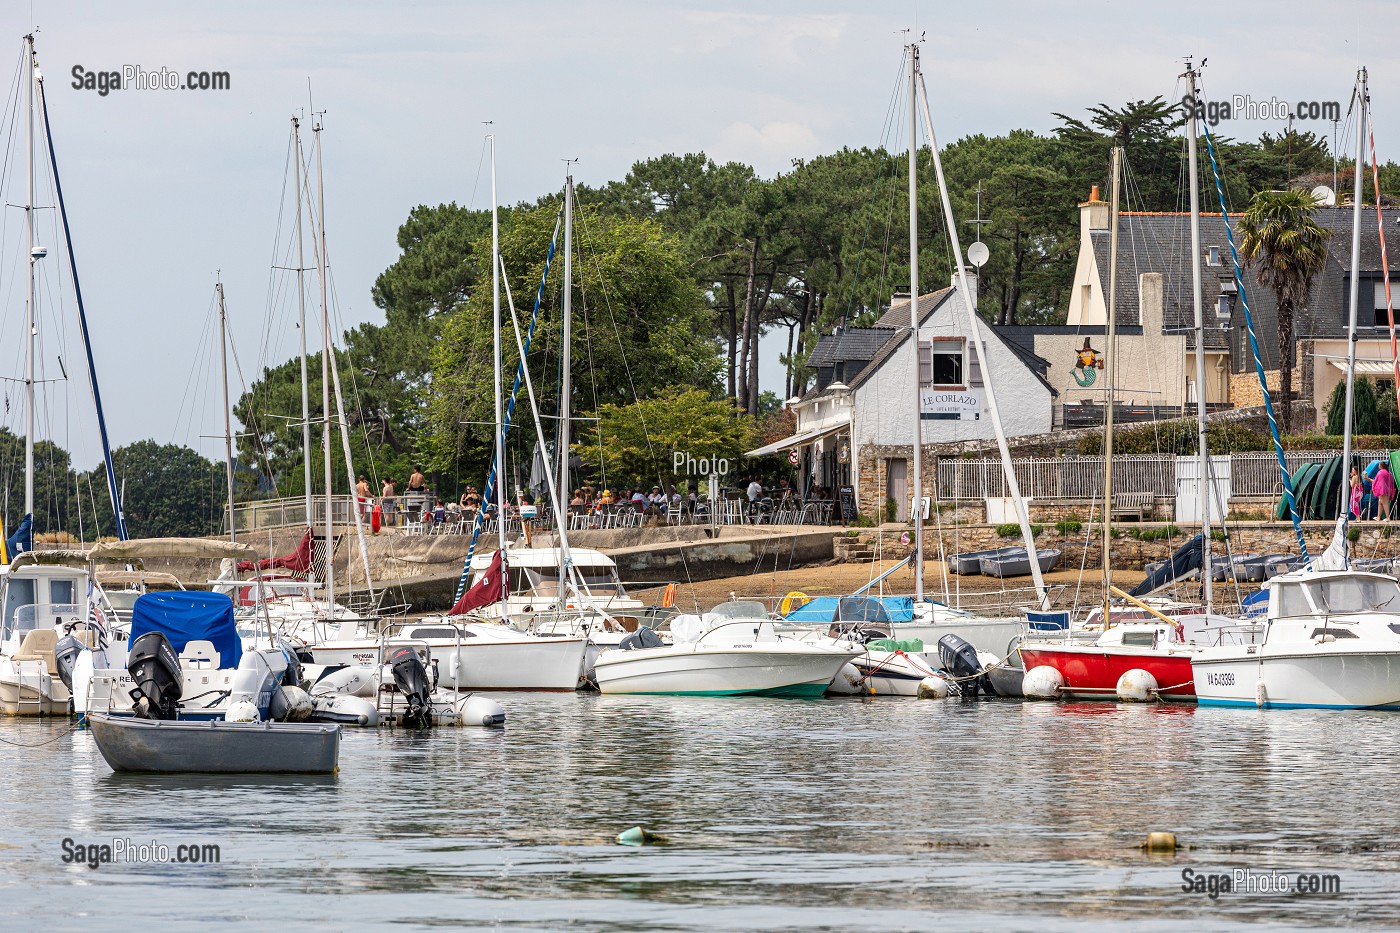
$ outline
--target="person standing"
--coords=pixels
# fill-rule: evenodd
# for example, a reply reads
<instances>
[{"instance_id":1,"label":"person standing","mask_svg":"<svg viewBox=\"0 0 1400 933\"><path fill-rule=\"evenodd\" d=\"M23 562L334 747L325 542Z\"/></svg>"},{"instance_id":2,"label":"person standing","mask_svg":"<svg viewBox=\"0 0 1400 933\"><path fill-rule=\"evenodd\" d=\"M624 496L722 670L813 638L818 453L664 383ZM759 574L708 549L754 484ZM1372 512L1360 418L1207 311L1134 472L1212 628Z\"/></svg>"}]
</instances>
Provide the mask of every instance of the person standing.
<instances>
[{"instance_id":1,"label":"person standing","mask_svg":"<svg viewBox=\"0 0 1400 933\"><path fill-rule=\"evenodd\" d=\"M1383 520L1389 520L1397 489L1395 478L1388 468L1387 462L1381 461L1372 483L1372 492L1378 502L1378 517Z\"/></svg>"},{"instance_id":2,"label":"person standing","mask_svg":"<svg viewBox=\"0 0 1400 933\"><path fill-rule=\"evenodd\" d=\"M1361 507L1364 494L1364 485L1358 468L1352 466L1350 473L1350 514L1353 519L1359 520L1361 516Z\"/></svg>"},{"instance_id":3,"label":"person standing","mask_svg":"<svg viewBox=\"0 0 1400 933\"><path fill-rule=\"evenodd\" d=\"M385 525L389 527L395 526L396 522L397 503L395 483L390 479L385 478L382 482L381 499L382 513Z\"/></svg>"}]
</instances>

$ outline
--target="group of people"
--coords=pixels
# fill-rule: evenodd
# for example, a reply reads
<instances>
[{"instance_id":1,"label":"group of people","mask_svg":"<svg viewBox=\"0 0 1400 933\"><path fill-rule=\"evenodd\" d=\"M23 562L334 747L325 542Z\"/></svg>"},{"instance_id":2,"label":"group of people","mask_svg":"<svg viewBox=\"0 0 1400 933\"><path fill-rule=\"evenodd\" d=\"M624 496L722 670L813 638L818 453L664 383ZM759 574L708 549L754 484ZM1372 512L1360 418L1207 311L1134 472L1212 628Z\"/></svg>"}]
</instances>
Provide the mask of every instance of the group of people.
<instances>
[{"instance_id":1,"label":"group of people","mask_svg":"<svg viewBox=\"0 0 1400 933\"><path fill-rule=\"evenodd\" d=\"M1370 492L1375 498L1377 503L1376 520L1389 520L1392 516L1392 510L1396 499L1397 487L1395 478L1383 460L1378 466L1376 473L1370 484ZM1363 510L1363 501L1366 491L1365 482L1359 469L1353 465L1350 472L1350 489L1349 508L1352 519L1361 519Z\"/></svg>"},{"instance_id":2,"label":"group of people","mask_svg":"<svg viewBox=\"0 0 1400 933\"><path fill-rule=\"evenodd\" d=\"M673 483L664 488L659 485L653 485L648 492L642 485L623 488L616 494L608 487L599 492L592 486L586 485L574 490L569 506L571 512L595 514L600 513L611 507L627 505L647 515L664 515L676 509L687 511L693 510L699 493L696 485L692 483L688 492L683 495Z\"/></svg>"}]
</instances>

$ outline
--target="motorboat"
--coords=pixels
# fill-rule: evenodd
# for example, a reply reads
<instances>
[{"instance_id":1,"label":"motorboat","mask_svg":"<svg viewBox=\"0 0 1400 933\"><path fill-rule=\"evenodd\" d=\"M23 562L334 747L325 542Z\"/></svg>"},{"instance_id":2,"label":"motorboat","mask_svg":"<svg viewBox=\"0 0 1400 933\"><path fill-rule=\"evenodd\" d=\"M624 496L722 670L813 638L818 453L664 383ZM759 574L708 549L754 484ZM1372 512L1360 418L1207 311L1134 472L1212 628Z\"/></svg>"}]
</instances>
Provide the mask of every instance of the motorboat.
<instances>
[{"instance_id":1,"label":"motorboat","mask_svg":"<svg viewBox=\"0 0 1400 933\"><path fill-rule=\"evenodd\" d=\"M0 712L12 715L65 716L70 712L72 666L79 652L97 652L104 661L108 653L125 654L119 649L109 649L110 625L90 598L90 576L85 569L57 562L62 556L29 552L17 556L11 564L0 568L0 605L4 605L0 639Z\"/></svg>"},{"instance_id":2,"label":"motorboat","mask_svg":"<svg viewBox=\"0 0 1400 933\"><path fill-rule=\"evenodd\" d=\"M611 629L619 638L641 626L655 627L673 612L669 608L649 606L629 595L618 574L615 560L595 548L568 547L569 569L565 584L561 587L559 571L561 560L560 548L512 546L507 550L506 561L509 570L510 594L507 600L481 608L480 615L485 618L500 618L522 629L553 634L582 634L586 626L594 634ZM474 554L471 564L471 583L475 583L490 570L494 552ZM597 622L604 617L615 625L603 626ZM560 593L566 594L561 606Z\"/></svg>"},{"instance_id":3,"label":"motorboat","mask_svg":"<svg viewBox=\"0 0 1400 933\"><path fill-rule=\"evenodd\" d=\"M640 629L616 648L601 653L594 666L599 690L605 694L657 694L702 696L746 696L818 697L824 694L844 665L867 652L864 646L847 641L818 643L779 633L760 601L731 601L702 616L680 615L669 621L670 644L665 643L660 634L649 628Z\"/></svg>"},{"instance_id":4,"label":"motorboat","mask_svg":"<svg viewBox=\"0 0 1400 933\"><path fill-rule=\"evenodd\" d=\"M441 683L458 691L515 690L573 691L579 688L589 639L580 635L548 635L525 632L511 625L462 617L443 617L391 623L385 630L385 635L420 642L430 649ZM339 664L372 667L379 663L381 639L361 638L333 639L308 646L318 664Z\"/></svg>"},{"instance_id":5,"label":"motorboat","mask_svg":"<svg viewBox=\"0 0 1400 933\"><path fill-rule=\"evenodd\" d=\"M1400 709L1400 586L1394 578L1378 573L1354 570L1307 570L1281 574L1263 583L1268 595L1266 622L1259 643L1206 648L1191 655L1198 703L1210 706L1277 708Z\"/></svg>"},{"instance_id":6,"label":"motorboat","mask_svg":"<svg viewBox=\"0 0 1400 933\"><path fill-rule=\"evenodd\" d=\"M971 643L977 650L1003 657L1014 651L1015 644L1022 634L1023 627L1020 619L985 617L929 599L917 600L909 596L874 596L870 595L802 597L798 594L789 594L787 612L782 616L785 622L820 630L835 626L845 629L875 623L887 625L887 637L904 642L922 641L926 645L935 645L944 637L951 634Z\"/></svg>"}]
</instances>

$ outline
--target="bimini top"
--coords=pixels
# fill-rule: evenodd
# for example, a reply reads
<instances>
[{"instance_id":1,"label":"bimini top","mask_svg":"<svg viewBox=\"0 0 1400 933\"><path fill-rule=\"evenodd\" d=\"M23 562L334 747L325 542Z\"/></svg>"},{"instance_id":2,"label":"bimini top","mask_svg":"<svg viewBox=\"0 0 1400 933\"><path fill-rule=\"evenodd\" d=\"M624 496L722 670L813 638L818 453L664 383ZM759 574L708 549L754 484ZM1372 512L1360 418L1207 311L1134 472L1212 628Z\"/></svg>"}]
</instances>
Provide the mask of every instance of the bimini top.
<instances>
[{"instance_id":1,"label":"bimini top","mask_svg":"<svg viewBox=\"0 0 1400 933\"><path fill-rule=\"evenodd\" d=\"M235 624L233 602L227 594L191 591L166 591L143 594L135 600L128 644L132 644L140 636L152 631L159 631L165 635L177 655L181 653L189 641L204 640L211 642L220 655L220 668L237 668L242 652L242 645Z\"/></svg>"},{"instance_id":2,"label":"bimini top","mask_svg":"<svg viewBox=\"0 0 1400 933\"><path fill-rule=\"evenodd\" d=\"M813 599L792 611L785 617L788 621L814 623L859 622L910 622L913 618L913 598L907 596L865 597L850 597L822 596Z\"/></svg>"}]
</instances>

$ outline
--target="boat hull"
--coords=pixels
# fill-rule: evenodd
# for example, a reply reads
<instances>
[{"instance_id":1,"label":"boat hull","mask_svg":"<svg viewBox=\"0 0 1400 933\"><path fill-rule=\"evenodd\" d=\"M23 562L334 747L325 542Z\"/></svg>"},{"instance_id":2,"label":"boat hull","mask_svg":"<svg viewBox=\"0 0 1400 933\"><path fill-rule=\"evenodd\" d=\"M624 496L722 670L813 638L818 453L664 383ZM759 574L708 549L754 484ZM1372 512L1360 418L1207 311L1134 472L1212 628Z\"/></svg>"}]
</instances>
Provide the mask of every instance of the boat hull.
<instances>
[{"instance_id":1,"label":"boat hull","mask_svg":"<svg viewBox=\"0 0 1400 933\"><path fill-rule=\"evenodd\" d=\"M480 637L457 639L415 637L411 630L405 636L426 643L438 667L438 681L441 686L467 691L500 690L573 691L579 687L588 645L586 639L575 637L528 637L515 639ZM372 667L378 663L379 643L367 642L328 642L311 648L318 664L349 664Z\"/></svg>"},{"instance_id":2,"label":"boat hull","mask_svg":"<svg viewBox=\"0 0 1400 933\"><path fill-rule=\"evenodd\" d=\"M18 671L11 669L0 676L0 712L6 715L59 717L69 715L70 699L69 692L60 679L44 670L38 671L21 667Z\"/></svg>"},{"instance_id":3,"label":"boat hull","mask_svg":"<svg viewBox=\"0 0 1400 933\"><path fill-rule=\"evenodd\" d=\"M1311 651L1305 648L1282 652L1206 651L1192 661L1198 683L1198 702L1204 706L1286 709L1314 708L1400 710L1400 652L1363 652L1331 650L1328 644Z\"/></svg>"},{"instance_id":4,"label":"boat hull","mask_svg":"<svg viewBox=\"0 0 1400 933\"><path fill-rule=\"evenodd\" d=\"M651 694L697 696L744 696L821 697L843 666L860 652L837 649L801 650L794 647L759 643L749 647L672 646L628 651L615 650L604 653L595 664L595 675L602 694Z\"/></svg>"},{"instance_id":5,"label":"boat hull","mask_svg":"<svg viewBox=\"0 0 1400 933\"><path fill-rule=\"evenodd\" d=\"M1159 686L1161 699L1189 702L1196 700L1190 652L1131 647L1119 648L1085 645L1021 645L1020 654L1026 672L1038 666L1049 666L1058 671L1065 682L1060 696L1075 699L1117 699L1117 684L1122 675L1131 670L1144 670L1151 674Z\"/></svg>"},{"instance_id":6,"label":"boat hull","mask_svg":"<svg viewBox=\"0 0 1400 933\"><path fill-rule=\"evenodd\" d=\"M287 773L328 774L337 772L341 730L339 725L320 724L155 721L93 713L88 720L100 753L114 771L152 773Z\"/></svg>"}]
</instances>

